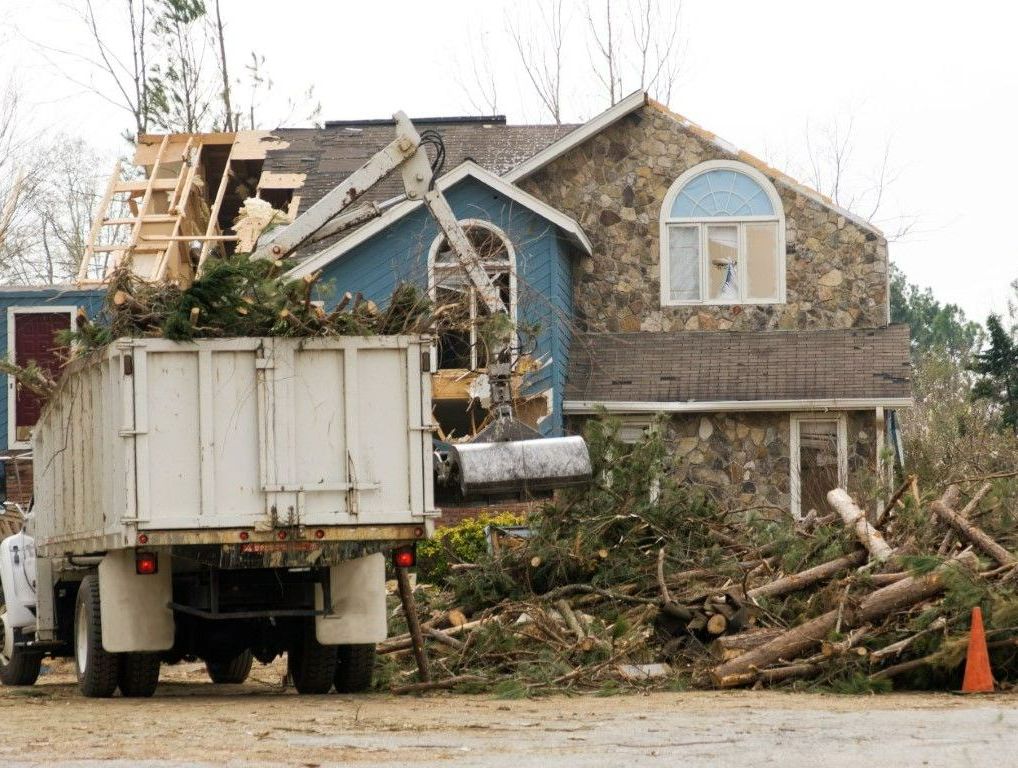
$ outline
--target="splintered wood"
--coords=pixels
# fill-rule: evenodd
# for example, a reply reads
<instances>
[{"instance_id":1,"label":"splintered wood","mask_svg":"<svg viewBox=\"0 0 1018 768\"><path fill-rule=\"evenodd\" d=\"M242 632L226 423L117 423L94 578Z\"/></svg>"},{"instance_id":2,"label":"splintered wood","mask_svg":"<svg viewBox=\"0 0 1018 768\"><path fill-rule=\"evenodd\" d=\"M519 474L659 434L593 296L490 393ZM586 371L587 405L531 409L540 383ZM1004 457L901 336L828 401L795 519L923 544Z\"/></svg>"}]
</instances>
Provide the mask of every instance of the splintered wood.
<instances>
[{"instance_id":1,"label":"splintered wood","mask_svg":"<svg viewBox=\"0 0 1018 768\"><path fill-rule=\"evenodd\" d=\"M187 288L212 252L227 253L242 235L232 230L233 222L219 223L227 195L258 198L263 191L293 192L286 211L274 211L287 222L295 217L300 197L296 193L303 185L307 174L263 172L261 167L269 151L285 148L289 144L262 130L223 133L140 135L132 165L115 164L91 228L77 278L79 285L103 284L119 265L129 261L137 277L148 282L169 281ZM241 167L245 177L253 172L254 180L241 182ZM253 224L245 231L249 241Z\"/></svg>"}]
</instances>

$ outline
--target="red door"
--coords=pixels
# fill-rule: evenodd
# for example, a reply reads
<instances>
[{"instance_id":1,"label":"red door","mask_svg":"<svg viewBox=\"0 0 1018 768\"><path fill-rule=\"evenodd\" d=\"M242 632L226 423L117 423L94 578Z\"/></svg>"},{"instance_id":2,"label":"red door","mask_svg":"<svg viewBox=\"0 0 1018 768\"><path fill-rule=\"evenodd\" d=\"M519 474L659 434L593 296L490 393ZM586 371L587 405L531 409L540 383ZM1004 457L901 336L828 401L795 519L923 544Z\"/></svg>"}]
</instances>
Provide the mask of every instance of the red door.
<instances>
[{"instance_id":1,"label":"red door","mask_svg":"<svg viewBox=\"0 0 1018 768\"><path fill-rule=\"evenodd\" d=\"M57 332L70 329L70 315L66 312L18 312L13 313L14 331L14 341L13 358L15 363L21 367L33 362L55 378L59 378L59 373L64 357L55 339ZM16 384L16 389L14 421L16 442L27 442L31 436L31 430L39 418L42 402L39 396Z\"/></svg>"}]
</instances>

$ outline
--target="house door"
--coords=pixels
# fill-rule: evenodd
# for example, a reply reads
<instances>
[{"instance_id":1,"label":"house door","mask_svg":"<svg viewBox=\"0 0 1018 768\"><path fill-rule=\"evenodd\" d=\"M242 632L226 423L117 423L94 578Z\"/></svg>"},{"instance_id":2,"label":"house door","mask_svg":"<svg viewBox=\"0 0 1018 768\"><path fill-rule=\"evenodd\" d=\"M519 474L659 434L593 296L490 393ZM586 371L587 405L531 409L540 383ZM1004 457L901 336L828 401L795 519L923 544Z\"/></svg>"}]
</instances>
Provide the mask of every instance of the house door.
<instances>
[{"instance_id":1,"label":"house door","mask_svg":"<svg viewBox=\"0 0 1018 768\"><path fill-rule=\"evenodd\" d=\"M826 494L834 488L845 487L847 480L847 426L844 416L797 415L792 417L791 428L791 512L797 519L814 510L823 515L827 510Z\"/></svg>"},{"instance_id":2,"label":"house door","mask_svg":"<svg viewBox=\"0 0 1018 768\"><path fill-rule=\"evenodd\" d=\"M60 331L69 329L73 310L63 308L43 311L13 308L8 310L8 357L20 367L33 362L53 377L58 378L63 359L59 346L55 340L55 335ZM29 448L32 430L39 417L42 406L41 398L24 387L17 384L12 377L8 377L8 445L12 448Z\"/></svg>"}]
</instances>

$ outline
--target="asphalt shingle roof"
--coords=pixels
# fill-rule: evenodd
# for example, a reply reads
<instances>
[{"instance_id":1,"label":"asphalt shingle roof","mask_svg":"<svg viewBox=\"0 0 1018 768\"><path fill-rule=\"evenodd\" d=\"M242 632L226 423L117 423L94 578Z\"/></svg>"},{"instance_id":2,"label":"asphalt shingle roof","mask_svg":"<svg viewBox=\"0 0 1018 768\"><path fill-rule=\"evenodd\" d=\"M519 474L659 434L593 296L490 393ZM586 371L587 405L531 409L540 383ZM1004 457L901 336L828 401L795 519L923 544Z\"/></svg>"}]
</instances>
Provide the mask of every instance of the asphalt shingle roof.
<instances>
[{"instance_id":1,"label":"asphalt shingle roof","mask_svg":"<svg viewBox=\"0 0 1018 768\"><path fill-rule=\"evenodd\" d=\"M846 398L902 398L911 397L911 368L909 356L909 328L901 324L875 329L762 331L595 333L576 334L572 343L565 396L567 400L632 402L684 402L841 399Z\"/></svg>"},{"instance_id":2,"label":"asphalt shingle roof","mask_svg":"<svg viewBox=\"0 0 1018 768\"><path fill-rule=\"evenodd\" d=\"M301 192L301 210L305 210L367 161L371 156L395 138L394 121L329 121L324 128L302 129L276 129L272 134L289 143L287 148L269 151L262 170L281 173L305 173L307 177ZM576 125L507 125L502 118L492 118L490 122L450 118L411 119L418 130L435 129L442 135L446 151L444 170L449 171L468 159L500 176L574 129ZM385 200L404 193L399 174L394 173L379 183L362 198L363 202Z\"/></svg>"}]
</instances>

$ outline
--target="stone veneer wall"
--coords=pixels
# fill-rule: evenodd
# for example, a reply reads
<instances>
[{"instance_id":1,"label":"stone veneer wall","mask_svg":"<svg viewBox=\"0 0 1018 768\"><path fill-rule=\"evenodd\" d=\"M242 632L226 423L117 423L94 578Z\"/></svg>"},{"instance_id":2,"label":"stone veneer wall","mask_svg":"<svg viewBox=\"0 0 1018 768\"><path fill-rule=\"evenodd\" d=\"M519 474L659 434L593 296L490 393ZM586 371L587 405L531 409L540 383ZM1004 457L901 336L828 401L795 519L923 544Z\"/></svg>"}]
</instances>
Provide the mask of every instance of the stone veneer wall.
<instances>
[{"instance_id":1,"label":"stone veneer wall","mask_svg":"<svg viewBox=\"0 0 1018 768\"><path fill-rule=\"evenodd\" d=\"M887 245L884 239L782 183L775 183L785 211L787 304L768 305L660 307L659 218L665 193L680 174L703 161L720 159L739 160L656 106L648 105L625 117L524 180L518 185L578 221L593 243L594 256L584 259L574 274L576 316L589 331L757 330L768 329L875 327L887 325Z\"/></svg>"},{"instance_id":2,"label":"stone veneer wall","mask_svg":"<svg viewBox=\"0 0 1018 768\"><path fill-rule=\"evenodd\" d=\"M754 508L790 513L790 413L755 413L685 414L674 415L667 420L665 440L672 457L671 471L677 479L708 491L725 509ZM874 413L870 411L847 412L849 490L856 490L872 480L876 456L876 434ZM582 432L583 417L573 417L570 427L577 432Z\"/></svg>"}]
</instances>

